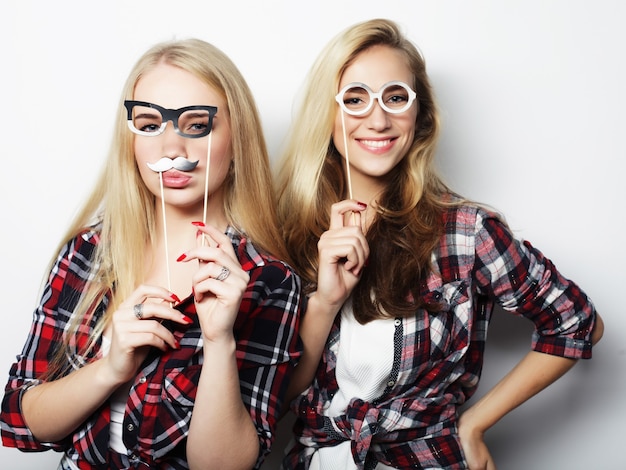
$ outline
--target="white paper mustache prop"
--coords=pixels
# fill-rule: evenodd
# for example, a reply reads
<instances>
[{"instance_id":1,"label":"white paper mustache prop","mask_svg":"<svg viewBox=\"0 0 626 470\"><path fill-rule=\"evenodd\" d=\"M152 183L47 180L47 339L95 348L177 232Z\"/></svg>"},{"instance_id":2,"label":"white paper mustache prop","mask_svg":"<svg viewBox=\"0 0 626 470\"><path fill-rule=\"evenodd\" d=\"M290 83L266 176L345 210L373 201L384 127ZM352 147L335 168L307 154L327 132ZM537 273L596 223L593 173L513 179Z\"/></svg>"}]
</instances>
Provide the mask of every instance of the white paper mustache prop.
<instances>
[{"instance_id":1,"label":"white paper mustache prop","mask_svg":"<svg viewBox=\"0 0 626 470\"><path fill-rule=\"evenodd\" d=\"M180 171L187 172L192 170L198 165L199 161L192 162L183 157L180 156L173 159L166 157L161 158L158 162L152 164L147 162L147 165L152 171L160 173L167 171L171 169L175 169Z\"/></svg>"}]
</instances>

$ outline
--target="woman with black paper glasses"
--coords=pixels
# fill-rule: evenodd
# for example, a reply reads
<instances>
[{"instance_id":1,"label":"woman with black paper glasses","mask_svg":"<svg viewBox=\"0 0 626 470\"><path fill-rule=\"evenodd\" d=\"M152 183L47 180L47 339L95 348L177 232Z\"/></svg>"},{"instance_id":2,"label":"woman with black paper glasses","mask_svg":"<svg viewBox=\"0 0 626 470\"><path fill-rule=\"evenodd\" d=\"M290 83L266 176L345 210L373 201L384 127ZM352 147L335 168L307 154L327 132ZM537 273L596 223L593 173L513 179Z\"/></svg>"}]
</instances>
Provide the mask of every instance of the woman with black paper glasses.
<instances>
[{"instance_id":1,"label":"woman with black paper glasses","mask_svg":"<svg viewBox=\"0 0 626 470\"><path fill-rule=\"evenodd\" d=\"M28 451L62 450L61 469L124 468L258 468L270 449L289 375L300 353L297 336L301 281L285 263L271 194L264 190L270 183L269 162L255 104L247 85L234 64L217 48L194 39L156 45L137 62L126 83L109 158L97 185L58 248L24 349L11 369L2 406L2 444Z\"/></svg>"}]
</instances>

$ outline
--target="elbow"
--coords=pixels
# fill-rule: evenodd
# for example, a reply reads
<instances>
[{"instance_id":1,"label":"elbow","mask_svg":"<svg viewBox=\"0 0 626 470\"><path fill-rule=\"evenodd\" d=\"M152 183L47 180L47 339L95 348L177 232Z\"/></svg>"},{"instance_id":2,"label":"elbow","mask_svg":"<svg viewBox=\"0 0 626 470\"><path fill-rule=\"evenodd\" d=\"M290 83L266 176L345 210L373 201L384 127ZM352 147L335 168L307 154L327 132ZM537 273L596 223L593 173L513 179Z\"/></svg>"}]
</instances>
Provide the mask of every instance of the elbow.
<instances>
[{"instance_id":1,"label":"elbow","mask_svg":"<svg viewBox=\"0 0 626 470\"><path fill-rule=\"evenodd\" d=\"M592 345L594 345L599 342L602 337L604 333L604 323L602 318L597 312L596 314L596 321L591 335L591 339Z\"/></svg>"}]
</instances>

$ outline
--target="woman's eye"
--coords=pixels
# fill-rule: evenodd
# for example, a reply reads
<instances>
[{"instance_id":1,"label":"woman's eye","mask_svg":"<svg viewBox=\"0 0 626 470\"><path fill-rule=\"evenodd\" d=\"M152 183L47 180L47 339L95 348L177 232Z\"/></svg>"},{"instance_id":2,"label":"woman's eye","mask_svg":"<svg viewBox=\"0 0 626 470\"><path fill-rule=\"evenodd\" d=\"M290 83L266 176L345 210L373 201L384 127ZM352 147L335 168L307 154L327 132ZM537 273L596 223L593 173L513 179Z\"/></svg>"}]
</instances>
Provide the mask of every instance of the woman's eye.
<instances>
[{"instance_id":1,"label":"woman's eye","mask_svg":"<svg viewBox=\"0 0 626 470\"><path fill-rule=\"evenodd\" d=\"M200 134L206 131L206 130L208 126L208 122L204 121L198 121L196 122L191 122L186 124L183 131L184 133L192 135L195 134Z\"/></svg>"},{"instance_id":2,"label":"woman's eye","mask_svg":"<svg viewBox=\"0 0 626 470\"><path fill-rule=\"evenodd\" d=\"M142 124L137 128L143 132L153 133L151 132L158 132L160 128L160 124L153 123L149 123L147 124Z\"/></svg>"},{"instance_id":3,"label":"woman's eye","mask_svg":"<svg viewBox=\"0 0 626 470\"><path fill-rule=\"evenodd\" d=\"M401 95L395 95L391 97L390 97L389 101L395 103L402 103L407 101L408 99L408 97Z\"/></svg>"}]
</instances>

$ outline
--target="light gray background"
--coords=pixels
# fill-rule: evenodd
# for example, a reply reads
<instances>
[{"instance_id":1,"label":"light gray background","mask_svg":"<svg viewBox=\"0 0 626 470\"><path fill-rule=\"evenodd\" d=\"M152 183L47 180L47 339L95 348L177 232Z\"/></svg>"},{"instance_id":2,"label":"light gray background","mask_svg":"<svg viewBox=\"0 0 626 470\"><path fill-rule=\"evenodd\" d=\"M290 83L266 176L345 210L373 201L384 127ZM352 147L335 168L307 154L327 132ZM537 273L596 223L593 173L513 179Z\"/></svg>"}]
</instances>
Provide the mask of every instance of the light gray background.
<instances>
[{"instance_id":1,"label":"light gray background","mask_svg":"<svg viewBox=\"0 0 626 470\"><path fill-rule=\"evenodd\" d=\"M606 332L591 361L583 362L559 382L506 417L486 435L500 470L624 469L626 375L625 321L623 311L625 200L623 188L626 62L624 50L626 5L618 0L399 1L381 0L295 2L273 0L220 2L202 1L99 2L26 0L4 4L0 18L0 38L2 45L0 130L4 177L0 185L1 255L3 274L0 296L4 303L0 333L0 370L2 383L27 334L44 269L66 225L91 185L106 153L119 94L129 69L141 53L158 40L196 36L214 43L232 57L247 78L258 100L272 156L279 151L292 111L292 102L314 57L331 36L356 21L380 16L398 20L423 51L443 112L444 131L440 151L440 165L448 182L464 195L490 204L503 211L518 235L532 241L593 298L606 323ZM480 394L502 376L528 349L530 331L528 322L499 314L493 322ZM55 453L23 454L14 449L0 448L1 469L53 469L59 457ZM264 468L275 469L276 455Z\"/></svg>"}]
</instances>

